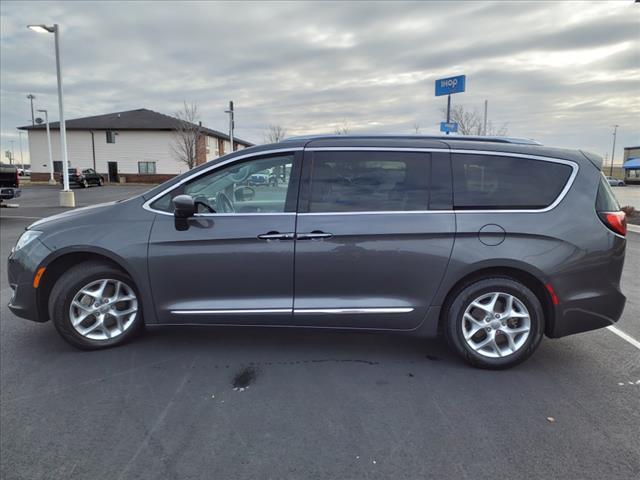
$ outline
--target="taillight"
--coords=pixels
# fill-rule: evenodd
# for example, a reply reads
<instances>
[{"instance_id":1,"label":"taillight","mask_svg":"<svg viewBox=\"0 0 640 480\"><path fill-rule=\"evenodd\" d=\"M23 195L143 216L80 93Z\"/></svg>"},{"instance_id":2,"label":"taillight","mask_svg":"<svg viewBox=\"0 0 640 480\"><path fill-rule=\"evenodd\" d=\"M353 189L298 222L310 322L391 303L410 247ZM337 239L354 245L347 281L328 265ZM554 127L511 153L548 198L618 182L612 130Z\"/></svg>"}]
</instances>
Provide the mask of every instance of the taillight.
<instances>
[{"instance_id":1,"label":"taillight","mask_svg":"<svg viewBox=\"0 0 640 480\"><path fill-rule=\"evenodd\" d=\"M627 231L626 214L622 211L618 211L614 212L598 212L598 214L603 223L611 230L619 235L626 236Z\"/></svg>"},{"instance_id":2,"label":"taillight","mask_svg":"<svg viewBox=\"0 0 640 480\"><path fill-rule=\"evenodd\" d=\"M19 183L20 184L18 171L16 168L15 175L15 184L16 188L19 187Z\"/></svg>"}]
</instances>

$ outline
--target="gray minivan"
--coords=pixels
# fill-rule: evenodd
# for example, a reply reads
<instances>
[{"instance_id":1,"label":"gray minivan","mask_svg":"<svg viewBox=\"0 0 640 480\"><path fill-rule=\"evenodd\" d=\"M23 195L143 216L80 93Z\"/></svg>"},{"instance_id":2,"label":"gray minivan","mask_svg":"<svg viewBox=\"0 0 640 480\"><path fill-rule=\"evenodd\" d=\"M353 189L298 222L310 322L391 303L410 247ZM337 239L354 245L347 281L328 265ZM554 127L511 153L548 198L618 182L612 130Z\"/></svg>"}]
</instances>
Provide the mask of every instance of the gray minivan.
<instances>
[{"instance_id":1,"label":"gray minivan","mask_svg":"<svg viewBox=\"0 0 640 480\"><path fill-rule=\"evenodd\" d=\"M626 220L601 170L602 158L582 151L550 148L525 140L483 137L322 136L298 138L236 152L206 163L135 198L71 211L35 222L22 234L9 258L8 278L13 291L9 307L16 315L41 322L51 319L63 338L76 347L89 349L113 346L130 339L143 324L326 328L401 333L427 337L443 334L450 345L472 365L489 368L507 368L529 357L545 335L553 338L612 325L620 318L626 300L619 287L625 252ZM276 175L275 182L251 183L252 175Z\"/></svg>"}]
</instances>

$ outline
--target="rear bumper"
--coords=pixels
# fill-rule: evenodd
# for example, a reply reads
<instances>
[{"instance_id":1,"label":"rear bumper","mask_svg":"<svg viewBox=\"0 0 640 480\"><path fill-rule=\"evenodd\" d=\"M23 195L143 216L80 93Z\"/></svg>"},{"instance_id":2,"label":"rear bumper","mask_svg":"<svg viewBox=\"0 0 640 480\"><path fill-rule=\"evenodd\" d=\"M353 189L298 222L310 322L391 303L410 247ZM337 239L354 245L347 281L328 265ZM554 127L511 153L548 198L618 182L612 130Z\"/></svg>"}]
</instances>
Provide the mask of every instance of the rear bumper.
<instances>
[{"instance_id":1,"label":"rear bumper","mask_svg":"<svg viewBox=\"0 0 640 480\"><path fill-rule=\"evenodd\" d=\"M21 189L19 188L14 188L10 187L12 188L1 188L0 191L0 198L4 200L9 200L15 198L17 198L21 196Z\"/></svg>"},{"instance_id":2,"label":"rear bumper","mask_svg":"<svg viewBox=\"0 0 640 480\"><path fill-rule=\"evenodd\" d=\"M555 323L552 330L548 334L551 339L602 328L615 324L620 319L627 299L619 290L615 289L607 293L604 293L574 300L556 307Z\"/></svg>"}]
</instances>

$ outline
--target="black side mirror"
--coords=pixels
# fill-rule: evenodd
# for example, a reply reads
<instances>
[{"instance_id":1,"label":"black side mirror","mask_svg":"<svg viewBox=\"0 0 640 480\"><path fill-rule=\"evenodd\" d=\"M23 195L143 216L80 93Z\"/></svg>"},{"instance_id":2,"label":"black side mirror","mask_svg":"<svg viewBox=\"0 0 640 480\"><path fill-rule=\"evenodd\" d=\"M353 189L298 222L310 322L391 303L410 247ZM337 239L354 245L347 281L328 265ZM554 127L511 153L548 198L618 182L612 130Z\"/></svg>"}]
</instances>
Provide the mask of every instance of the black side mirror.
<instances>
[{"instance_id":1,"label":"black side mirror","mask_svg":"<svg viewBox=\"0 0 640 480\"><path fill-rule=\"evenodd\" d=\"M196 209L195 203L193 197L189 195L179 195L172 199L174 207L174 216L177 218L188 218L194 216Z\"/></svg>"}]
</instances>

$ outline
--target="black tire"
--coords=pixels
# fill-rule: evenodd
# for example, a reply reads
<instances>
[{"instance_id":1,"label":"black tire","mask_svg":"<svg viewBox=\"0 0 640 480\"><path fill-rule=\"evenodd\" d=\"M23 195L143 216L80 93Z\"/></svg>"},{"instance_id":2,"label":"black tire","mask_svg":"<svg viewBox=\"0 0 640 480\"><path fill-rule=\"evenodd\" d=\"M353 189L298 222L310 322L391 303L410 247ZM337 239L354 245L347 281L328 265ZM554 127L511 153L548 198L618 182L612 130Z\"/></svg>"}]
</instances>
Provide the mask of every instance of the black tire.
<instances>
[{"instance_id":1,"label":"black tire","mask_svg":"<svg viewBox=\"0 0 640 480\"><path fill-rule=\"evenodd\" d=\"M104 182L102 178L99 178L97 183L99 187L100 186L103 186Z\"/></svg>"},{"instance_id":2,"label":"black tire","mask_svg":"<svg viewBox=\"0 0 640 480\"><path fill-rule=\"evenodd\" d=\"M89 184L87 180L85 178L82 182L82 187L84 188L88 188L89 186Z\"/></svg>"},{"instance_id":3,"label":"black tire","mask_svg":"<svg viewBox=\"0 0 640 480\"><path fill-rule=\"evenodd\" d=\"M48 304L49 314L57 330L66 341L75 347L85 350L92 350L111 347L122 344L134 337L143 323L141 299L137 289L131 278L124 272L106 263L95 261L88 261L79 264L69 269L57 280L51 292ZM78 291L91 282L100 279L114 279L124 282L134 291L138 301L138 309L135 319L129 328L116 337L104 340L93 340L82 335L72 326L69 312L72 300Z\"/></svg>"},{"instance_id":4,"label":"black tire","mask_svg":"<svg viewBox=\"0 0 640 480\"><path fill-rule=\"evenodd\" d=\"M530 357L540 344L545 328L545 318L542 306L536 295L526 286L513 278L505 277L493 277L479 280L462 287L445 309L446 321L445 330L445 336L450 347L472 365L476 367L490 369L503 369L513 367ZM483 295L492 292L502 292L513 296L522 302L529 312L530 324L529 335L524 343L513 353L497 358L488 357L477 352L468 344L463 335L463 316L469 304Z\"/></svg>"}]
</instances>

